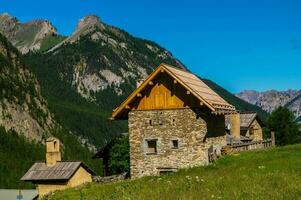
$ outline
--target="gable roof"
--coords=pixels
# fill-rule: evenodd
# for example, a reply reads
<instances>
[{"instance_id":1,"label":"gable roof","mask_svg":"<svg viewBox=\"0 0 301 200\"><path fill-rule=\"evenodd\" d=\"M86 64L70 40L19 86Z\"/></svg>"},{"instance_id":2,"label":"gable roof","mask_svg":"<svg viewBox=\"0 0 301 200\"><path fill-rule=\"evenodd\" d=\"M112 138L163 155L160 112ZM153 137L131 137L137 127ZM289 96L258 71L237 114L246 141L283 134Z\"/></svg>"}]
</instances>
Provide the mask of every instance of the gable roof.
<instances>
[{"instance_id":1,"label":"gable roof","mask_svg":"<svg viewBox=\"0 0 301 200\"><path fill-rule=\"evenodd\" d=\"M205 105L214 112L222 114L231 113L236 112L235 107L227 102L209 87L198 77L196 75L182 69L177 68L163 63L157 67L145 81L122 103L119 107L114 110L112 114L112 118L114 119L118 118L118 115L124 111L127 105L135 99L137 94L143 90L148 84L152 80L162 71L163 71L170 75L174 80L178 82Z\"/></svg>"},{"instance_id":2,"label":"gable roof","mask_svg":"<svg viewBox=\"0 0 301 200\"><path fill-rule=\"evenodd\" d=\"M240 124L241 128L249 128L249 127L255 119L257 115L256 113L241 113L240 116Z\"/></svg>"},{"instance_id":3,"label":"gable roof","mask_svg":"<svg viewBox=\"0 0 301 200\"><path fill-rule=\"evenodd\" d=\"M54 166L50 167L47 166L45 162L37 162L33 164L33 165L26 173L21 179L21 180L26 181L68 181L75 173L81 166L91 174L94 175L95 173L80 161L58 161Z\"/></svg>"},{"instance_id":4,"label":"gable roof","mask_svg":"<svg viewBox=\"0 0 301 200\"><path fill-rule=\"evenodd\" d=\"M254 121L256 119L261 126L264 126L264 124L258 116L256 112L251 112L247 113L240 113L241 130L242 129L248 129Z\"/></svg>"}]
</instances>

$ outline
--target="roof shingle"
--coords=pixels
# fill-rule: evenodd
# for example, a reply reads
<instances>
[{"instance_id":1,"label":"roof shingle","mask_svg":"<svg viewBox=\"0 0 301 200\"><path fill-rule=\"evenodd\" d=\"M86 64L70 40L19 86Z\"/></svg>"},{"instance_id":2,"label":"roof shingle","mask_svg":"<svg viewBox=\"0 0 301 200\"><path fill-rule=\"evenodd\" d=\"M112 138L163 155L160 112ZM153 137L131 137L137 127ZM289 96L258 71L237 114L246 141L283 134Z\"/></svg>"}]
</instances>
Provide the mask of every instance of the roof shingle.
<instances>
[{"instance_id":1,"label":"roof shingle","mask_svg":"<svg viewBox=\"0 0 301 200\"><path fill-rule=\"evenodd\" d=\"M48 180L48 181L52 180L61 181L65 181L69 180L78 169L81 166L86 169L89 173L93 174L95 173L81 162L79 161L58 161L54 166L50 167L47 166L45 162L38 162L33 164L33 165L21 179L21 180L26 181L44 181Z\"/></svg>"}]
</instances>

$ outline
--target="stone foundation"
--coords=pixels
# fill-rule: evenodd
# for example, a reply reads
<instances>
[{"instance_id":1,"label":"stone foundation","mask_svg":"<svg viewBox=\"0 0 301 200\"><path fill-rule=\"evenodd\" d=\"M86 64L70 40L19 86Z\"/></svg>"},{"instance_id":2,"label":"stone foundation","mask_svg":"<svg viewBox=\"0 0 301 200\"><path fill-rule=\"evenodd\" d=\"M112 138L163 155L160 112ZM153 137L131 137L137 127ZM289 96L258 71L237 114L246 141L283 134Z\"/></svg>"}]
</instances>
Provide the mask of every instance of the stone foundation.
<instances>
[{"instance_id":1,"label":"stone foundation","mask_svg":"<svg viewBox=\"0 0 301 200\"><path fill-rule=\"evenodd\" d=\"M208 149L212 146L216 154L220 154L221 147L226 145L225 134L225 118L221 115L214 115L206 108L191 109L188 108L184 109L157 110L133 111L129 112L129 133L130 151L131 177L133 178L175 171L180 168L185 168L208 164ZM152 148L155 143L156 148Z\"/></svg>"}]
</instances>

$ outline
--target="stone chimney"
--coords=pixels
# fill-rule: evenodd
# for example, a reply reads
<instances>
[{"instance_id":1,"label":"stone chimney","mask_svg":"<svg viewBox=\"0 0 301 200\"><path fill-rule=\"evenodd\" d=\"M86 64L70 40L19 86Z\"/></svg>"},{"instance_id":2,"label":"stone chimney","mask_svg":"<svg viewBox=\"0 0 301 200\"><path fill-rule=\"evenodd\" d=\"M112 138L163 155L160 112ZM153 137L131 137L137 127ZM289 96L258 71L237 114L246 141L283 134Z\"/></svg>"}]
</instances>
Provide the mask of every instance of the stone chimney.
<instances>
[{"instance_id":1,"label":"stone chimney","mask_svg":"<svg viewBox=\"0 0 301 200\"><path fill-rule=\"evenodd\" d=\"M234 139L240 139L240 126L241 122L240 117L240 113L236 113L234 114L230 114L229 117L231 125L230 131L231 137L232 135Z\"/></svg>"},{"instance_id":2,"label":"stone chimney","mask_svg":"<svg viewBox=\"0 0 301 200\"><path fill-rule=\"evenodd\" d=\"M60 142L57 138L51 137L46 140L46 165L49 167L51 167L55 165L57 161L61 161L60 143Z\"/></svg>"}]
</instances>

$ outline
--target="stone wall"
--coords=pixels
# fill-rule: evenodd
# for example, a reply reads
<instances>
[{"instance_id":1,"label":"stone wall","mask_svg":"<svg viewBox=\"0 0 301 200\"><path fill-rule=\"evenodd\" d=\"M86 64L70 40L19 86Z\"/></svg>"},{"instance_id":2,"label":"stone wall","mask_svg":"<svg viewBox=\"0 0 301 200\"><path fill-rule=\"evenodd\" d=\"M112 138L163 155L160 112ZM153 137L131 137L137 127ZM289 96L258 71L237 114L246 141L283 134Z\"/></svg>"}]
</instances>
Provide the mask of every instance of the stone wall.
<instances>
[{"instance_id":1,"label":"stone wall","mask_svg":"<svg viewBox=\"0 0 301 200\"><path fill-rule=\"evenodd\" d=\"M211 145L218 155L222 146L226 145L225 134L225 120L223 115L214 115L206 108L191 109L187 108L182 109L133 111L129 112L129 133L130 151L131 177L133 178L151 175L156 175L171 171L175 171L180 168L184 168L208 164L208 149ZM155 141L157 149L155 153L150 151L148 141ZM177 140L178 148L174 148L173 140Z\"/></svg>"},{"instance_id":2,"label":"stone wall","mask_svg":"<svg viewBox=\"0 0 301 200\"><path fill-rule=\"evenodd\" d=\"M120 174L116 175L108 176L101 177L103 176L93 176L93 182L100 183L110 183L119 181L124 180L125 180L127 176L127 172Z\"/></svg>"}]
</instances>

